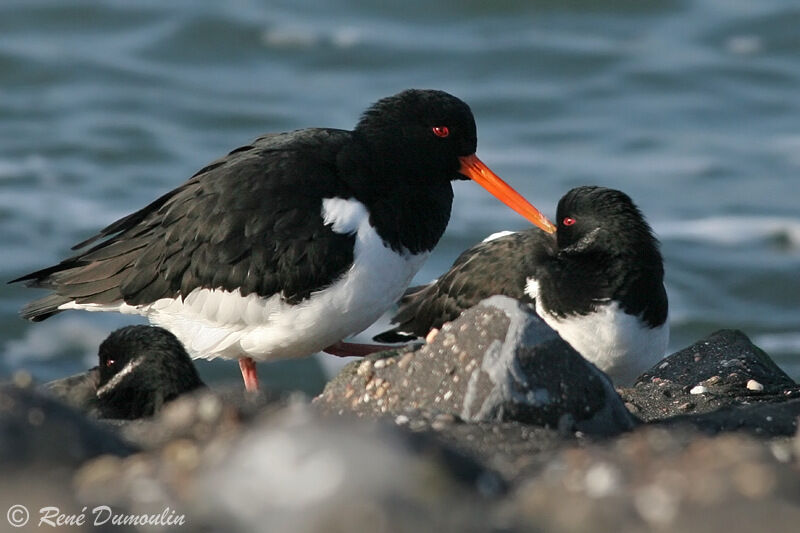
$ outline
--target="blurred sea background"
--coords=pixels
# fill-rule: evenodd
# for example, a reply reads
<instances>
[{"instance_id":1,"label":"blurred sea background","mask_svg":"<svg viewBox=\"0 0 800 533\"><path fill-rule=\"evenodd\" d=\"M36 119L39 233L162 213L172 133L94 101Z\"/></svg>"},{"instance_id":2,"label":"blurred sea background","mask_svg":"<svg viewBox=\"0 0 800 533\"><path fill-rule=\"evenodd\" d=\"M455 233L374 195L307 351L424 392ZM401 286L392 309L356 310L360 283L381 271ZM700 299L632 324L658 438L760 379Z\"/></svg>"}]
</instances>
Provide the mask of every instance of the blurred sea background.
<instances>
[{"instance_id":1,"label":"blurred sea background","mask_svg":"<svg viewBox=\"0 0 800 533\"><path fill-rule=\"evenodd\" d=\"M142 320L116 314L67 312L39 324L25 322L16 315L23 304L43 293L4 282L67 256L70 246L175 187L207 163L260 134L312 126L351 128L369 103L409 87L445 89L467 101L477 117L480 159L551 217L558 200L571 186L597 184L625 190L641 207L663 243L672 330L671 352L721 328L741 328L795 379L800 378L800 5L795 0L535 1L386 2L293 0L289 2L220 1L6 0L0 3L0 281L0 380L23 368L42 381L85 370L94 363L97 346L112 329ZM526 228L526 222L472 183L457 182L453 214L447 232L415 281L425 283L445 271L460 252L497 230ZM268 386L317 392L333 357L259 365L260 375ZM197 363L205 380L240 380L235 362Z\"/></svg>"}]
</instances>

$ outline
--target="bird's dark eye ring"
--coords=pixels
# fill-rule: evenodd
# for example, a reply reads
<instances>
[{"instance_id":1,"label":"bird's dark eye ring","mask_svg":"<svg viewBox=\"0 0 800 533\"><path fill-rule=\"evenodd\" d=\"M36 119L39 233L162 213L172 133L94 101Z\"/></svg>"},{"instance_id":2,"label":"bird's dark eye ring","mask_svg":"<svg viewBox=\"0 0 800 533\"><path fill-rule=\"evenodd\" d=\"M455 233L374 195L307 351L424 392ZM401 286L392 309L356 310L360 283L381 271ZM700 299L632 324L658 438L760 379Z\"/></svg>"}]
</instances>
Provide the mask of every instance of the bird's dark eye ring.
<instances>
[{"instance_id":1,"label":"bird's dark eye ring","mask_svg":"<svg viewBox=\"0 0 800 533\"><path fill-rule=\"evenodd\" d=\"M571 217L566 217L562 220L562 224L565 226L571 226L575 224L576 223L576 219Z\"/></svg>"},{"instance_id":2,"label":"bird's dark eye ring","mask_svg":"<svg viewBox=\"0 0 800 533\"><path fill-rule=\"evenodd\" d=\"M437 136L443 138L448 136L449 134L449 128L446 126L434 126L432 129L433 133Z\"/></svg>"}]
</instances>

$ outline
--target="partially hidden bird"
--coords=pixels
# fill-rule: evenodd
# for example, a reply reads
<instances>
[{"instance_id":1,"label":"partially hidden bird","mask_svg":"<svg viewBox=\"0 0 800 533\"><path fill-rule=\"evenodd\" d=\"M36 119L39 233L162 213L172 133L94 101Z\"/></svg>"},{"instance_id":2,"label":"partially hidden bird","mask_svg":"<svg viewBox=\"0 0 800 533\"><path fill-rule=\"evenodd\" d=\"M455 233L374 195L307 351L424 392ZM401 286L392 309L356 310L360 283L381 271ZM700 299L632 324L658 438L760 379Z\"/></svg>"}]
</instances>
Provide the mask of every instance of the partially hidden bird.
<instances>
[{"instance_id":1,"label":"partially hidden bird","mask_svg":"<svg viewBox=\"0 0 800 533\"><path fill-rule=\"evenodd\" d=\"M563 196L557 207L557 230L555 234L545 233L535 228L517 232L499 232L462 253L449 270L433 283L409 288L391 322L397 326L374 337L379 343L406 342L426 335L491 295L502 294L532 305L538 315L581 354L608 374L617 385L627 385L664 356L669 339L668 300L664 284L664 269L659 244L644 216L627 194L617 190L593 186L573 188Z\"/></svg>"}]
</instances>

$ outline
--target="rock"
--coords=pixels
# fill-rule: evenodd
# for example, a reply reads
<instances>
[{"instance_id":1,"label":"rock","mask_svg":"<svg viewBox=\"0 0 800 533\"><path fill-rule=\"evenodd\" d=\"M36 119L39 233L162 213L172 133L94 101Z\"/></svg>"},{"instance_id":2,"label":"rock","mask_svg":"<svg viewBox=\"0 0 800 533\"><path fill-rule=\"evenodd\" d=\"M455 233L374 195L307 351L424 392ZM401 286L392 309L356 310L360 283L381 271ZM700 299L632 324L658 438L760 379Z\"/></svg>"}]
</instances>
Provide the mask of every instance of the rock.
<instances>
[{"instance_id":1,"label":"rock","mask_svg":"<svg viewBox=\"0 0 800 533\"><path fill-rule=\"evenodd\" d=\"M318 417L306 407L298 405L249 431L228 459L209 472L203 480L207 501L213 502L220 523L238 524L241 531L351 531L361 529L381 529L391 524L391 531L423 531L435 522L449 530L484 531L491 528L490 510L473 486L459 483L447 467L447 463L428 456L424 451L410 448L404 435L387 425ZM441 509L457 509L459 512L441 513Z\"/></svg>"},{"instance_id":2,"label":"rock","mask_svg":"<svg viewBox=\"0 0 800 533\"><path fill-rule=\"evenodd\" d=\"M41 469L49 471L56 469L73 469L89 459L104 454L122 456L129 455L135 448L125 442L113 432L89 420L79 412L44 394L32 389L7 385L0 387L0 462L10 469Z\"/></svg>"},{"instance_id":3,"label":"rock","mask_svg":"<svg viewBox=\"0 0 800 533\"><path fill-rule=\"evenodd\" d=\"M750 405L733 406L705 413L670 417L660 423L673 425L684 424L689 424L709 434L731 431L746 431L755 435L764 436L790 436L796 434L798 427L798 417L800 417L800 398L774 403L762 402Z\"/></svg>"},{"instance_id":4,"label":"rock","mask_svg":"<svg viewBox=\"0 0 800 533\"><path fill-rule=\"evenodd\" d=\"M202 388L190 393L186 393L166 404L155 416L132 421L112 421L126 440L146 449L160 448L175 440L188 439L193 441L206 442L217 436L235 434L239 432L256 417L279 410L286 405L288 398L265 391L254 394L245 392L242 386L237 384L227 388L223 387L213 390Z\"/></svg>"},{"instance_id":5,"label":"rock","mask_svg":"<svg viewBox=\"0 0 800 533\"><path fill-rule=\"evenodd\" d=\"M579 355L536 315L513 299L496 295L465 312L457 320L445 325L432 342L415 351L388 352L350 365L329 383L315 402L326 411L376 416L387 414L395 416L418 411L448 413L470 422L498 422L513 421L570 431L577 430L590 434L611 435L631 428L634 422L605 375Z\"/></svg>"},{"instance_id":6,"label":"rock","mask_svg":"<svg viewBox=\"0 0 800 533\"><path fill-rule=\"evenodd\" d=\"M206 442L179 438L158 449L121 460L97 459L86 464L77 475L75 485L82 500L90 505L101 502L150 514L168 506L188 516L192 530L224 531L327 532L362 530L423 531L434 523L449 530L484 531L497 529L499 510L493 505L505 486L497 475L465 455L445 448L426 433L414 434L386 422L349 419L345 417L322 417L304 401L293 401L283 408L254 417L236 436L216 435Z\"/></svg>"},{"instance_id":7,"label":"rock","mask_svg":"<svg viewBox=\"0 0 800 533\"><path fill-rule=\"evenodd\" d=\"M774 363L768 355L750 342L746 335L737 330L721 330L698 342L665 358L639 378L631 389L620 389L620 394L631 407L634 414L646 421L662 420L672 416L707 413L723 408L756 403L781 402L800 396L800 387Z\"/></svg>"},{"instance_id":8,"label":"rock","mask_svg":"<svg viewBox=\"0 0 800 533\"><path fill-rule=\"evenodd\" d=\"M413 431L432 436L442 446L462 452L502 475L503 479L512 484L540 468L547 452L567 446L576 446L580 441L572 435L565 435L563 431L515 422L487 422L467 423L458 419L443 424L439 417L412 416L402 425Z\"/></svg>"},{"instance_id":9,"label":"rock","mask_svg":"<svg viewBox=\"0 0 800 533\"><path fill-rule=\"evenodd\" d=\"M798 464L787 441L767 441L738 434L727 434L710 438L690 428L644 426L617 438L549 453L546 464L539 473L520 483L513 497L513 512L522 528L534 524L543 531L590 531L599 533L625 531L715 532L746 531L789 531L800 517L800 478L794 468Z\"/></svg>"}]
</instances>

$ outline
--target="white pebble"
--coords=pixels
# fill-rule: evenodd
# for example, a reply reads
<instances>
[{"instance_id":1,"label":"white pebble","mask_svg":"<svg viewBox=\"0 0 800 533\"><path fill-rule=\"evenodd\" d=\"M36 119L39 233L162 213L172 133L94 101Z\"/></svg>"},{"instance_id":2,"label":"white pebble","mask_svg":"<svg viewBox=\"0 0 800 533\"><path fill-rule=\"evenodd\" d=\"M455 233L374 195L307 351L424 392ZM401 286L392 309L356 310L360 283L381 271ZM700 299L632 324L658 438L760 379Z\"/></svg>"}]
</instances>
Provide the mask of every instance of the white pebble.
<instances>
[{"instance_id":1,"label":"white pebble","mask_svg":"<svg viewBox=\"0 0 800 533\"><path fill-rule=\"evenodd\" d=\"M602 462L591 466L587 471L585 475L585 483L587 495L593 498L600 498L608 496L617 491L620 485L621 479L621 475L616 467L607 463Z\"/></svg>"},{"instance_id":2,"label":"white pebble","mask_svg":"<svg viewBox=\"0 0 800 533\"><path fill-rule=\"evenodd\" d=\"M698 386L693 387L689 392L694 395L698 394L702 394L706 392L707 392L707 388L705 386L701 385L696 385Z\"/></svg>"},{"instance_id":3,"label":"white pebble","mask_svg":"<svg viewBox=\"0 0 800 533\"><path fill-rule=\"evenodd\" d=\"M398 415L395 419L395 423L398 425L403 425L408 424L409 420L409 417L405 415Z\"/></svg>"},{"instance_id":4,"label":"white pebble","mask_svg":"<svg viewBox=\"0 0 800 533\"><path fill-rule=\"evenodd\" d=\"M372 364L369 360L365 360L358 366L356 374L363 377L365 375L371 370Z\"/></svg>"},{"instance_id":5,"label":"white pebble","mask_svg":"<svg viewBox=\"0 0 800 533\"><path fill-rule=\"evenodd\" d=\"M385 367L386 365L386 360L384 359L377 359L373 364L373 365L375 369L380 369Z\"/></svg>"},{"instance_id":6,"label":"white pebble","mask_svg":"<svg viewBox=\"0 0 800 533\"><path fill-rule=\"evenodd\" d=\"M757 391L762 391L764 388L763 384L755 380L751 379L747 382L746 387L748 390Z\"/></svg>"}]
</instances>

